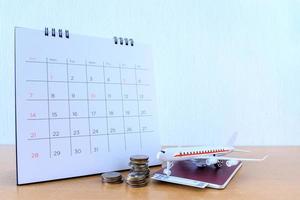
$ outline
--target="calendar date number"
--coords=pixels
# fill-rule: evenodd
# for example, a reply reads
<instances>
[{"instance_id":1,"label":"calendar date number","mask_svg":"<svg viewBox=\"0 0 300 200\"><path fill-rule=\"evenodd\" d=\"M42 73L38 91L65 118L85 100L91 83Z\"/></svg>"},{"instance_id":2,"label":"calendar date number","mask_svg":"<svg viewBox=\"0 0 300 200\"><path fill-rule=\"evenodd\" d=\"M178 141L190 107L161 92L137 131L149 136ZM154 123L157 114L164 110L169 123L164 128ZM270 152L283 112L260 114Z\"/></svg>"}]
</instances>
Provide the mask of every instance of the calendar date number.
<instances>
[{"instance_id":1,"label":"calendar date number","mask_svg":"<svg viewBox=\"0 0 300 200\"><path fill-rule=\"evenodd\" d=\"M39 157L39 153L35 152L33 153L31 153L31 158L34 159L38 159Z\"/></svg>"}]
</instances>

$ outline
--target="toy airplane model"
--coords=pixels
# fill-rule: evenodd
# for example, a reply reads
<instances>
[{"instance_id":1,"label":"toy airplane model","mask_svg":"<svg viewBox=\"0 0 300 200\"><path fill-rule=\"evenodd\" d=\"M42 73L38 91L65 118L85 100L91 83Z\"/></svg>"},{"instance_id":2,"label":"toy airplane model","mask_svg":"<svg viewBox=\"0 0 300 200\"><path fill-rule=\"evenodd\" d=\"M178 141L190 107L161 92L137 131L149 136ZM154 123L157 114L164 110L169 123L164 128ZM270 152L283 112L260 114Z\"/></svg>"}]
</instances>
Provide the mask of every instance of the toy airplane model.
<instances>
[{"instance_id":1,"label":"toy airplane model","mask_svg":"<svg viewBox=\"0 0 300 200\"><path fill-rule=\"evenodd\" d=\"M226 146L209 146L187 147L174 147L166 148L157 153L157 159L162 162L162 167L165 168L162 172L168 176L171 175L171 170L174 161L183 160L190 160L194 163L199 167L203 167L213 165L219 169L223 164L224 160L226 164L229 168L230 167L238 164L239 161L263 161L268 157L266 156L260 159L246 158L238 158L223 156L232 152L250 152L246 150L237 149L232 146L237 136L236 132L231 138Z\"/></svg>"}]
</instances>

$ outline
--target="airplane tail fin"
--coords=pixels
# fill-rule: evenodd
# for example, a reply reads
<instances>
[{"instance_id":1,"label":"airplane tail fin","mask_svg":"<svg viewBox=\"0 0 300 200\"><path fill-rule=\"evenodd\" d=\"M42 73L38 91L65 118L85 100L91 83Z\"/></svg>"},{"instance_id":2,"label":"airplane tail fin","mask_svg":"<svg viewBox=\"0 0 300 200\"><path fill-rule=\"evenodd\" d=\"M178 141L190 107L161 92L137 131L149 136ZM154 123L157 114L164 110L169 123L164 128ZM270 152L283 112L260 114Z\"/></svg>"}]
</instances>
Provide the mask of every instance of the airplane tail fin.
<instances>
[{"instance_id":1,"label":"airplane tail fin","mask_svg":"<svg viewBox=\"0 0 300 200\"><path fill-rule=\"evenodd\" d=\"M236 132L235 131L227 143L227 145L232 146L234 146L238 133Z\"/></svg>"},{"instance_id":2,"label":"airplane tail fin","mask_svg":"<svg viewBox=\"0 0 300 200\"><path fill-rule=\"evenodd\" d=\"M233 133L233 134L229 140L227 144L229 146L233 147L235 143L236 139L238 135L238 133L237 132ZM233 151L238 152L244 152L248 153L252 151L247 150L234 148Z\"/></svg>"}]
</instances>

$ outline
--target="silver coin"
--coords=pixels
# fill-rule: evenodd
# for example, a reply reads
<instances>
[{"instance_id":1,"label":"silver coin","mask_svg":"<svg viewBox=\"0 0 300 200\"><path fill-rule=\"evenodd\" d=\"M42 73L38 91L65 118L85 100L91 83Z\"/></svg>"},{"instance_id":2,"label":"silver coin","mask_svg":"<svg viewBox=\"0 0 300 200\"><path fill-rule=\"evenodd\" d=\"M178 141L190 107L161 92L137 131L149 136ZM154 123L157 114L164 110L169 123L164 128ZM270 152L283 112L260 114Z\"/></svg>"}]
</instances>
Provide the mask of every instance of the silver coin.
<instances>
[{"instance_id":1,"label":"silver coin","mask_svg":"<svg viewBox=\"0 0 300 200\"><path fill-rule=\"evenodd\" d=\"M101 175L103 183L104 182L117 182L121 180L122 180L122 175L118 172L106 172L108 173L104 173Z\"/></svg>"}]
</instances>

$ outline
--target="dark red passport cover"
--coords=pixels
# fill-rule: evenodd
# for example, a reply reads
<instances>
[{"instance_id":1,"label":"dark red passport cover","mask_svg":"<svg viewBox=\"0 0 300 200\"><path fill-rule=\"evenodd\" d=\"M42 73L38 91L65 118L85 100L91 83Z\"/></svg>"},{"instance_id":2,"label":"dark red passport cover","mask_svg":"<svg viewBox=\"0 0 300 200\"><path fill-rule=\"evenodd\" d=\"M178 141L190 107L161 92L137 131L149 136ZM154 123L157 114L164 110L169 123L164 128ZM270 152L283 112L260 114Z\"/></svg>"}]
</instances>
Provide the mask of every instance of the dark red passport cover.
<instances>
[{"instance_id":1,"label":"dark red passport cover","mask_svg":"<svg viewBox=\"0 0 300 200\"><path fill-rule=\"evenodd\" d=\"M222 167L218 169L217 168L213 166L201 167L197 167L192 161L188 160L184 161L179 161L175 162L173 167L171 169L172 172L170 176L182 178L199 181L208 183L208 187L216 188L220 188L221 189L225 187L231 179L241 166L242 164L239 160L238 164L234 166L228 167L224 163ZM155 174L163 174L163 169L158 170Z\"/></svg>"}]
</instances>

